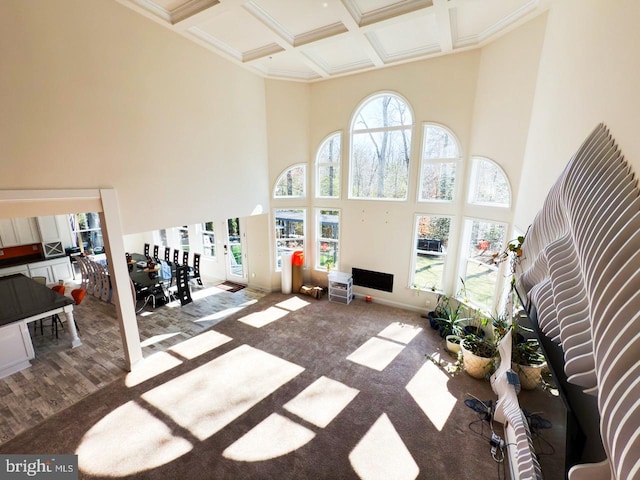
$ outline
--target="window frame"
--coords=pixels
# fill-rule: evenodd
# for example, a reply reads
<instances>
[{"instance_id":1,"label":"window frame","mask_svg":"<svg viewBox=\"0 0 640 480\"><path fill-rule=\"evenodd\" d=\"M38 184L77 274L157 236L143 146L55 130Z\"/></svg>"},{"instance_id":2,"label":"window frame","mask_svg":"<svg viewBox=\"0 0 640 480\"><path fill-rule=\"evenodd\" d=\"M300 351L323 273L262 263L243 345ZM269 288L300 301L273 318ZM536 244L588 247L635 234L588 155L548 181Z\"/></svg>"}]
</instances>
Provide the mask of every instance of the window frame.
<instances>
[{"instance_id":1,"label":"window frame","mask_svg":"<svg viewBox=\"0 0 640 480\"><path fill-rule=\"evenodd\" d=\"M491 264L476 260L469 257L468 250L471 240L471 236L474 222L479 222L503 226L503 233L502 244L496 251L498 252L502 250L508 241L507 234L509 230L509 223L493 219L464 216L462 220L461 232L459 250L459 261L457 287L457 298L467 304L472 306L477 309L490 311L494 309L501 285L500 270L499 265ZM493 271L496 277L493 292L488 305L482 304L468 296L465 291L468 286L467 275L467 266L469 262L486 266L488 270ZM461 291L464 295L458 295ZM471 225L470 229L466 225Z\"/></svg>"},{"instance_id":2,"label":"window frame","mask_svg":"<svg viewBox=\"0 0 640 480\"><path fill-rule=\"evenodd\" d=\"M511 208L512 202L512 189L511 184L507 175L503 168L495 161L487 157L475 155L470 157L469 180L467 195L467 203L470 205L486 207L507 209ZM478 181L477 177L480 163L483 161L488 162L494 166L502 176L506 184L508 191L508 200L507 204L495 202L478 201L474 198L478 191Z\"/></svg>"},{"instance_id":3,"label":"window frame","mask_svg":"<svg viewBox=\"0 0 640 480\"><path fill-rule=\"evenodd\" d=\"M274 262L275 260L274 271L277 272L282 272L281 260L281 256L279 253L279 241L284 239L279 238L278 233L278 223L277 211L302 211L302 229L303 233L301 239L297 237L296 241L302 241L302 249L305 260L305 266L307 262L306 256L307 246L307 207L301 207L293 206L291 207L277 207L273 209L273 224L275 255ZM294 247L291 252L301 249L299 247ZM286 236L284 240L289 239Z\"/></svg>"},{"instance_id":4,"label":"window frame","mask_svg":"<svg viewBox=\"0 0 640 480\"><path fill-rule=\"evenodd\" d=\"M321 246L322 242L335 243L335 250L337 259L331 267L330 270L339 270L340 258L341 219L341 211L339 208L325 207L315 207L315 226L316 230L315 249L316 252L314 264L314 269L321 271L328 271L327 266L322 266L320 262L321 258L322 247ZM337 239L325 237L322 236L322 211L328 211L337 212L338 222L338 232Z\"/></svg>"},{"instance_id":5,"label":"window frame","mask_svg":"<svg viewBox=\"0 0 640 480\"><path fill-rule=\"evenodd\" d=\"M315 198L322 199L341 199L342 169L342 156L343 152L342 143L342 131L336 131L326 136L320 143L317 149L315 159ZM320 170L324 167L333 167L337 172L337 189L338 191L336 195L321 195L321 182L325 175L321 175ZM338 155L338 162L324 162L320 161L320 155L323 151L326 145L330 143L335 137L338 137L339 154Z\"/></svg>"},{"instance_id":6,"label":"window frame","mask_svg":"<svg viewBox=\"0 0 640 480\"><path fill-rule=\"evenodd\" d=\"M451 256L448 254L451 249L451 237L456 225L456 215L426 212L414 213L413 222L412 250L412 256L410 264L409 288L421 291L431 291L443 293L446 289L448 274L448 270L450 270ZM435 288L426 284L422 285L418 284L415 277L417 265L418 251L418 231L419 221L421 217L448 218L450 221L449 226L448 243L447 252L434 252L433 255L444 257L442 275L440 281L440 288Z\"/></svg>"},{"instance_id":7,"label":"window frame","mask_svg":"<svg viewBox=\"0 0 640 480\"><path fill-rule=\"evenodd\" d=\"M208 222L202 222L200 225L201 246L203 258L204 257L212 259L218 258L216 256L215 221L210 221ZM207 230L206 226L209 222L214 230ZM211 239L209 246L204 242L207 237ZM211 254L207 253L209 249L213 250Z\"/></svg>"},{"instance_id":8,"label":"window frame","mask_svg":"<svg viewBox=\"0 0 640 480\"><path fill-rule=\"evenodd\" d=\"M460 195L459 194L463 164L463 156L460 142L458 137L453 130L445 125L435 122L422 122L422 133L420 155L420 161L418 174L417 195L417 203L427 203L450 204L456 202ZM440 165L445 164L454 164L455 170L455 175L451 200L443 199L422 199L423 187L423 178L424 168L426 164L436 164ZM445 131L452 137L456 144L457 157L449 157L427 158L425 152L427 145L426 136L429 127L436 127Z\"/></svg>"},{"instance_id":9,"label":"window frame","mask_svg":"<svg viewBox=\"0 0 640 480\"><path fill-rule=\"evenodd\" d=\"M306 198L307 186L307 163L302 162L291 165L283 170L276 180L273 189L273 199L297 199ZM300 195L278 195L277 193L278 187L287 174L287 173L296 168L302 168L302 190Z\"/></svg>"},{"instance_id":10,"label":"window frame","mask_svg":"<svg viewBox=\"0 0 640 480\"><path fill-rule=\"evenodd\" d=\"M361 101L354 110L352 114L349 129L349 140L348 175L347 188L348 186L347 198L351 200L359 200L382 201L405 202L409 200L409 192L411 188L411 164L412 150L414 139L415 115L412 107L408 100L397 92L385 90L373 93ZM405 130L409 132L408 151L408 163L406 173L406 190L405 194L402 198L362 196L354 196L353 191L354 169L355 165L354 156L354 135L362 133L395 132ZM356 129L355 125L362 109L378 98L387 96L391 96L395 97L404 103L411 117L410 124L406 124L388 127L376 127L364 129Z\"/></svg>"}]
</instances>

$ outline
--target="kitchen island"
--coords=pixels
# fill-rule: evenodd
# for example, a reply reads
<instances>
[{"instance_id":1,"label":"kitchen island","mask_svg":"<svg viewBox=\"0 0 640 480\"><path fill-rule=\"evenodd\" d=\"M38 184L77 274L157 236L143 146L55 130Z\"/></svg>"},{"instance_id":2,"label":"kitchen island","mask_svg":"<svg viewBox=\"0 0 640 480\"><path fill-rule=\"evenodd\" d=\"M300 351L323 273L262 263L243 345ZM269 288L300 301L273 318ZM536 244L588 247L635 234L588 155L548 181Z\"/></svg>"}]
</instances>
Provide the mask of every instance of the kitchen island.
<instances>
[{"instance_id":1,"label":"kitchen island","mask_svg":"<svg viewBox=\"0 0 640 480\"><path fill-rule=\"evenodd\" d=\"M81 341L78 336L73 316L73 309L74 301L70 298L60 294L22 274L14 274L0 278L0 379L30 366L30 360L36 357L28 327L30 322L49 317L55 314L64 314L72 340L70 347L74 348L81 345Z\"/></svg>"}]
</instances>

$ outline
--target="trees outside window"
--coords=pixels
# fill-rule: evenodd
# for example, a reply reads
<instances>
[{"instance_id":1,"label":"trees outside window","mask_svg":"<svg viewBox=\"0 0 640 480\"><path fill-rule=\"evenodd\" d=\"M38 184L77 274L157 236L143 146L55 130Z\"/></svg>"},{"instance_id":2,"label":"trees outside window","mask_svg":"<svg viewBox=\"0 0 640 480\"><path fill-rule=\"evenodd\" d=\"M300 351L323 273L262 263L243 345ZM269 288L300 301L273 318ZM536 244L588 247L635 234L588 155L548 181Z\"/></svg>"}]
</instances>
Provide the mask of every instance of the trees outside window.
<instances>
[{"instance_id":1,"label":"trees outside window","mask_svg":"<svg viewBox=\"0 0 640 480\"><path fill-rule=\"evenodd\" d=\"M282 173L276 182L274 194L274 198L303 198L306 194L306 165L302 164L298 164L289 168Z\"/></svg>"},{"instance_id":2,"label":"trees outside window","mask_svg":"<svg viewBox=\"0 0 640 480\"><path fill-rule=\"evenodd\" d=\"M464 240L463 249L464 260L461 276L464 282L465 297L475 305L489 309L493 307L496 294L496 288L498 281L498 269L493 260L495 255L503 250L506 236L506 224L482 220L465 219L463 237Z\"/></svg>"},{"instance_id":3,"label":"trees outside window","mask_svg":"<svg viewBox=\"0 0 640 480\"><path fill-rule=\"evenodd\" d=\"M318 151L316 158L316 197L321 198L340 198L340 181L341 177L340 173L341 165L341 141L342 137L341 133L336 133L331 135L323 141Z\"/></svg>"},{"instance_id":4,"label":"trees outside window","mask_svg":"<svg viewBox=\"0 0 640 480\"><path fill-rule=\"evenodd\" d=\"M509 207L511 202L511 193L508 180L502 168L490 159L482 157L473 157L472 162L471 177L469 193L469 202L475 204L499 207Z\"/></svg>"},{"instance_id":5,"label":"trees outside window","mask_svg":"<svg viewBox=\"0 0 640 480\"><path fill-rule=\"evenodd\" d=\"M305 241L305 225L306 209L276 209L274 213L276 248L276 271L280 271L282 267L282 253L291 253L296 250L302 250L304 253Z\"/></svg>"},{"instance_id":6,"label":"trees outside window","mask_svg":"<svg viewBox=\"0 0 640 480\"><path fill-rule=\"evenodd\" d=\"M82 249L90 253L96 250L102 250L104 246L99 213L92 212L88 213L69 214L69 222L71 229L73 241L75 246L82 246Z\"/></svg>"},{"instance_id":7,"label":"trees outside window","mask_svg":"<svg viewBox=\"0 0 640 480\"><path fill-rule=\"evenodd\" d=\"M317 235L316 252L316 268L324 270L331 269L337 269L339 260L339 240L340 218L340 211L332 209L317 209L316 213L317 223L316 231Z\"/></svg>"},{"instance_id":8,"label":"trees outside window","mask_svg":"<svg viewBox=\"0 0 640 480\"><path fill-rule=\"evenodd\" d=\"M443 291L443 278L449 243L452 219L446 216L424 215L415 215L414 252L412 274L412 283L415 289Z\"/></svg>"},{"instance_id":9,"label":"trees outside window","mask_svg":"<svg viewBox=\"0 0 640 480\"><path fill-rule=\"evenodd\" d=\"M352 121L351 136L349 191L349 198L362 199L374 199L403 200L407 198L413 115L407 103L398 94L384 93L371 97L357 110Z\"/></svg>"},{"instance_id":10,"label":"trees outside window","mask_svg":"<svg viewBox=\"0 0 640 480\"><path fill-rule=\"evenodd\" d=\"M452 132L442 126L433 124L426 124L423 128L423 138L420 175L419 190L419 201L450 201L454 200L454 194L457 166L460 161L460 156L458 143Z\"/></svg>"}]
</instances>

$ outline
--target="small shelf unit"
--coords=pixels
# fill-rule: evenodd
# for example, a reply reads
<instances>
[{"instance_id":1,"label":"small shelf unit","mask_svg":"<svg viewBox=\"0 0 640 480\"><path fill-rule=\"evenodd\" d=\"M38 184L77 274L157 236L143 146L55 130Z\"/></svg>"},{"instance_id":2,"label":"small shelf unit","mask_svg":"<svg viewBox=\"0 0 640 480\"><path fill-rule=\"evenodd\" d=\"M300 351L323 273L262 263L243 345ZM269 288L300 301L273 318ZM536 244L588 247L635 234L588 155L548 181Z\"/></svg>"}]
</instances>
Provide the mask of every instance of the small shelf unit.
<instances>
[{"instance_id":1,"label":"small shelf unit","mask_svg":"<svg viewBox=\"0 0 640 480\"><path fill-rule=\"evenodd\" d=\"M349 304L353 298L353 292L352 294L353 285L352 274L336 271L334 272L330 272L328 276L329 284L328 292L329 296L329 301L338 303Z\"/></svg>"}]
</instances>

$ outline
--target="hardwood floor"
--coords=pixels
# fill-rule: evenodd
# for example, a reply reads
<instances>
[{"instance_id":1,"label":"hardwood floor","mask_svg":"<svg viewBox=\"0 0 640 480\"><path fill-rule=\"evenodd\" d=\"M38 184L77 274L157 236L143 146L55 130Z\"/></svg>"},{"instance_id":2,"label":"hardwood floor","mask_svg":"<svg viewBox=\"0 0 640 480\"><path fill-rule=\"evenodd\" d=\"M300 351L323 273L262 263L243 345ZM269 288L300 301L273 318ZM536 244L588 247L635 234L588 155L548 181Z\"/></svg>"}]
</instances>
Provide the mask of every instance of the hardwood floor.
<instances>
[{"instance_id":1,"label":"hardwood floor","mask_svg":"<svg viewBox=\"0 0 640 480\"><path fill-rule=\"evenodd\" d=\"M114 306L87 295L81 305L75 307L74 312L83 344L78 348L70 349L70 338L66 330L60 328L58 340L52 332L50 319L44 320L43 334L37 321L35 332L30 328L36 355L31 367L0 380L0 444L6 442L19 433L36 425L48 417L72 405L88 395L102 388L116 379L125 375L122 344ZM146 307L137 317L144 357L166 349L196 335L265 295L263 292L248 288L232 293L214 287L219 282L205 282L205 287L192 287L193 303L181 307L177 302L157 308ZM78 286L75 282L66 282L67 292Z\"/></svg>"}]
</instances>

